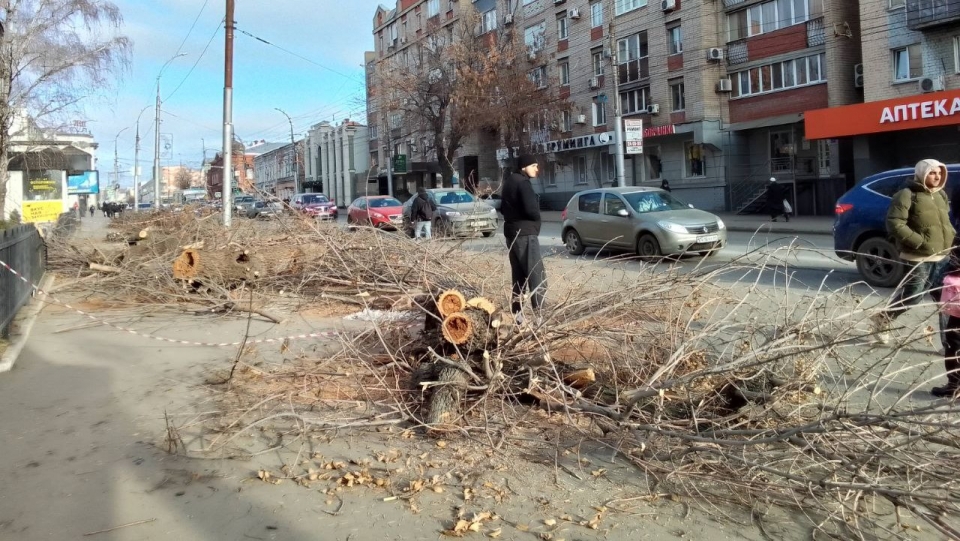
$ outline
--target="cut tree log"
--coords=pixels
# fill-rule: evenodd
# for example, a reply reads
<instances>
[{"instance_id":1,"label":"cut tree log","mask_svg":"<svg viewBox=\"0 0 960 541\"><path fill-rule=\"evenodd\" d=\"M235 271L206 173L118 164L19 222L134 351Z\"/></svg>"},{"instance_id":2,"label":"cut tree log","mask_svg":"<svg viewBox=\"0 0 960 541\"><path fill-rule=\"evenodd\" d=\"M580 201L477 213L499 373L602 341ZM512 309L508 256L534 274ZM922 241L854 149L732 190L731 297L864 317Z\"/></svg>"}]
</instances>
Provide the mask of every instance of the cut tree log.
<instances>
[{"instance_id":1,"label":"cut tree log","mask_svg":"<svg viewBox=\"0 0 960 541\"><path fill-rule=\"evenodd\" d=\"M262 266L258 259L247 250L227 248L223 250L203 250L195 248L190 248L182 251L173 263L173 275L175 279L204 283L208 285L217 284L227 287L233 287L245 282L251 282L260 276Z\"/></svg>"},{"instance_id":2,"label":"cut tree log","mask_svg":"<svg viewBox=\"0 0 960 541\"><path fill-rule=\"evenodd\" d=\"M453 366L444 365L439 368L438 381L431 394L429 411L426 420L430 435L437 435L457 429L457 422L461 415L461 404L468 381L468 375L462 370Z\"/></svg>"},{"instance_id":3,"label":"cut tree log","mask_svg":"<svg viewBox=\"0 0 960 541\"><path fill-rule=\"evenodd\" d=\"M461 311L450 314L444 320L441 326L443 336L446 341L468 352L486 349L495 334L491 329L489 314L480 308L468 307Z\"/></svg>"},{"instance_id":4,"label":"cut tree log","mask_svg":"<svg viewBox=\"0 0 960 541\"><path fill-rule=\"evenodd\" d=\"M468 305L465 296L459 290L453 289L449 289L439 294L436 301L440 316L444 318L456 312L460 312Z\"/></svg>"},{"instance_id":5,"label":"cut tree log","mask_svg":"<svg viewBox=\"0 0 960 541\"><path fill-rule=\"evenodd\" d=\"M111 273L121 273L122 269L121 268L105 265L94 263L89 264L90 269L100 272Z\"/></svg>"}]
</instances>

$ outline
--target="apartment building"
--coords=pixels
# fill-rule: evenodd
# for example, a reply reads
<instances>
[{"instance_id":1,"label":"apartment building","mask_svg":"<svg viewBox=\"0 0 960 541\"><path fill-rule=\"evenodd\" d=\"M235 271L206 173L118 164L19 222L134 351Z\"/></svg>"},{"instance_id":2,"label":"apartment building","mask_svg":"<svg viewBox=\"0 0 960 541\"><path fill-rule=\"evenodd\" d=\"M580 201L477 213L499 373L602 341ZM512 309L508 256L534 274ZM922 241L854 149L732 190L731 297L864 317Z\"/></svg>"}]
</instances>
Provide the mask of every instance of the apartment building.
<instances>
[{"instance_id":1,"label":"apartment building","mask_svg":"<svg viewBox=\"0 0 960 541\"><path fill-rule=\"evenodd\" d=\"M860 58L859 15L856 3L842 0L519 0L399 0L394 10L378 9L374 22L375 51L368 53L368 122L371 127L371 160L386 164L386 150L404 154L415 150L380 129L387 115L376 108L377 89L370 66L401 51L423 35L427 19L437 21L439 29L457 19L458 10L472 6L483 15L478 36L511 26L533 52L530 76L546 85L558 85L560 96L569 100L569 109L544 126L531 126L527 137L541 158L541 176L537 185L544 206L561 209L577 190L616 184L615 120L618 107L623 118L643 121L643 153L625 155L624 183L655 186L668 179L675 194L703 209L753 211L761 207L764 184L772 175L787 184L800 214L831 213L834 199L844 190L851 144L833 137L817 142L805 137L803 119L806 110L852 104L862 99L851 75ZM487 133L464 146L457 166L462 176L474 167L483 178L498 179L510 153Z\"/></svg>"},{"instance_id":2,"label":"apartment building","mask_svg":"<svg viewBox=\"0 0 960 541\"><path fill-rule=\"evenodd\" d=\"M370 146L367 127L359 123L346 119L338 125L325 121L313 125L309 131L305 142L306 148L305 162L307 185L311 191L324 193L341 207L347 207L358 195L378 194L377 177L370 166Z\"/></svg>"},{"instance_id":3,"label":"apartment building","mask_svg":"<svg viewBox=\"0 0 960 541\"><path fill-rule=\"evenodd\" d=\"M850 144L854 173L851 180L895 167L911 167L921 158L932 157L947 162L960 162L960 148L956 143L960 118L960 0L859 0L859 13L863 28L854 35L862 44L862 61L853 72L842 75L863 93L863 103L808 112L806 116L806 129L809 138L836 139Z\"/></svg>"}]
</instances>

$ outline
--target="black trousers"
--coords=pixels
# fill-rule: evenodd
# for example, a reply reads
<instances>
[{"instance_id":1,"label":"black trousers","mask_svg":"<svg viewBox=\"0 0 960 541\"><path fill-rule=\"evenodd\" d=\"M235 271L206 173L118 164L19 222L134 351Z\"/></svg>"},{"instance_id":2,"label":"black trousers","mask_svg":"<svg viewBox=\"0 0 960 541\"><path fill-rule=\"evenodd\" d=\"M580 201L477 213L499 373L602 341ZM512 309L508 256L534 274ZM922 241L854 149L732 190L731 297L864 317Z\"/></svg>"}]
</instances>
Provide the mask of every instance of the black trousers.
<instances>
[{"instance_id":1,"label":"black trousers","mask_svg":"<svg viewBox=\"0 0 960 541\"><path fill-rule=\"evenodd\" d=\"M533 308L538 311L542 308L545 291L547 286L545 270L542 261L538 237L534 235L523 235L515 238L509 247L509 260L511 268L512 288L513 296L511 306L513 314L521 311L524 293L530 293Z\"/></svg>"},{"instance_id":2,"label":"black trousers","mask_svg":"<svg viewBox=\"0 0 960 541\"><path fill-rule=\"evenodd\" d=\"M957 358L960 356L960 317L949 316L945 318L942 336L944 348L944 362L948 385L952 387L960 387L960 359Z\"/></svg>"}]
</instances>

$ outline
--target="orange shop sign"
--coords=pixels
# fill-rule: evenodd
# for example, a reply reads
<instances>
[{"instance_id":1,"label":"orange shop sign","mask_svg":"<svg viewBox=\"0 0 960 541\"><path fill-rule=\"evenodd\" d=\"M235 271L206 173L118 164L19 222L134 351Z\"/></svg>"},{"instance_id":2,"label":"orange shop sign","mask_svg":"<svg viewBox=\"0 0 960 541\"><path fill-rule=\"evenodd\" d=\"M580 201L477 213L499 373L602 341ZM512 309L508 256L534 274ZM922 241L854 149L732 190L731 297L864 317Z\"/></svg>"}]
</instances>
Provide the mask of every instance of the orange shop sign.
<instances>
[{"instance_id":1,"label":"orange shop sign","mask_svg":"<svg viewBox=\"0 0 960 541\"><path fill-rule=\"evenodd\" d=\"M960 124L960 91L954 90L860 104L808 111L804 113L805 123L805 138L810 139L821 139L922 128Z\"/></svg>"}]
</instances>

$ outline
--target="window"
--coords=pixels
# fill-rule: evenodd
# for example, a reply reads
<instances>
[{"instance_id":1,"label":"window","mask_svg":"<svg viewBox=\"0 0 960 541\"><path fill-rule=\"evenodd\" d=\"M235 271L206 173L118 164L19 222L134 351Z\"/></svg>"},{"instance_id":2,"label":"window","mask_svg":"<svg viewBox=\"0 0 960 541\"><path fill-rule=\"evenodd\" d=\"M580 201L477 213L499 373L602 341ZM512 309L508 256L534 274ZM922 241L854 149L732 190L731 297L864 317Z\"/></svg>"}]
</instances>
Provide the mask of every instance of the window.
<instances>
[{"instance_id":1,"label":"window","mask_svg":"<svg viewBox=\"0 0 960 541\"><path fill-rule=\"evenodd\" d=\"M560 79L560 86L569 86L570 82L570 76L569 63L566 61L559 63L558 67Z\"/></svg>"},{"instance_id":2,"label":"window","mask_svg":"<svg viewBox=\"0 0 960 541\"><path fill-rule=\"evenodd\" d=\"M598 77L603 76L604 72L604 63L603 54L602 50L600 51L596 51L592 53L593 75Z\"/></svg>"},{"instance_id":3,"label":"window","mask_svg":"<svg viewBox=\"0 0 960 541\"><path fill-rule=\"evenodd\" d=\"M544 39L545 23L541 21L541 23L525 28L524 33L524 42L531 54L538 52L544 47Z\"/></svg>"},{"instance_id":4,"label":"window","mask_svg":"<svg viewBox=\"0 0 960 541\"><path fill-rule=\"evenodd\" d=\"M619 15L647 5L647 0L616 0L615 5L615 15Z\"/></svg>"},{"instance_id":5,"label":"window","mask_svg":"<svg viewBox=\"0 0 960 541\"><path fill-rule=\"evenodd\" d=\"M557 28L558 40L563 40L568 39L569 34L568 21L565 15L557 19Z\"/></svg>"},{"instance_id":6,"label":"window","mask_svg":"<svg viewBox=\"0 0 960 541\"><path fill-rule=\"evenodd\" d=\"M531 71L529 75L530 79L538 89L546 88L546 66L539 66Z\"/></svg>"},{"instance_id":7,"label":"window","mask_svg":"<svg viewBox=\"0 0 960 541\"><path fill-rule=\"evenodd\" d=\"M650 87L643 87L620 93L621 105L621 110L623 114L643 113L651 102Z\"/></svg>"},{"instance_id":8,"label":"window","mask_svg":"<svg viewBox=\"0 0 960 541\"><path fill-rule=\"evenodd\" d=\"M497 14L496 9L492 9L483 13L482 18L482 32L484 33L494 31L497 27Z\"/></svg>"},{"instance_id":9,"label":"window","mask_svg":"<svg viewBox=\"0 0 960 541\"><path fill-rule=\"evenodd\" d=\"M875 181L866 186L867 189L888 197L891 197L897 192L904 188L912 180L912 176L888 176Z\"/></svg>"},{"instance_id":10,"label":"window","mask_svg":"<svg viewBox=\"0 0 960 541\"><path fill-rule=\"evenodd\" d=\"M890 9L901 8L905 6L905 0L889 0L889 7Z\"/></svg>"},{"instance_id":11,"label":"window","mask_svg":"<svg viewBox=\"0 0 960 541\"><path fill-rule=\"evenodd\" d=\"M731 74L734 98L760 94L773 91L785 90L801 86L820 83L826 81L826 75L823 66L825 54L820 54L766 65Z\"/></svg>"},{"instance_id":12,"label":"window","mask_svg":"<svg viewBox=\"0 0 960 541\"><path fill-rule=\"evenodd\" d=\"M440 0L428 0L427 5L427 11L428 17L433 17L439 15L440 9Z\"/></svg>"},{"instance_id":13,"label":"window","mask_svg":"<svg viewBox=\"0 0 960 541\"><path fill-rule=\"evenodd\" d=\"M955 73L960 73L960 36L956 36L953 38L954 54L954 65Z\"/></svg>"},{"instance_id":14,"label":"window","mask_svg":"<svg viewBox=\"0 0 960 541\"><path fill-rule=\"evenodd\" d=\"M923 72L922 65L922 54L920 44L914 44L906 47L893 50L894 64L894 80L897 81L914 79L921 77Z\"/></svg>"},{"instance_id":15,"label":"window","mask_svg":"<svg viewBox=\"0 0 960 541\"><path fill-rule=\"evenodd\" d=\"M685 177L705 176L705 158L703 145L688 142L684 144L685 164Z\"/></svg>"},{"instance_id":16,"label":"window","mask_svg":"<svg viewBox=\"0 0 960 541\"><path fill-rule=\"evenodd\" d=\"M560 119L560 132L568 132L572 130L572 115L570 111L565 110L561 112Z\"/></svg>"},{"instance_id":17,"label":"window","mask_svg":"<svg viewBox=\"0 0 960 541\"><path fill-rule=\"evenodd\" d=\"M586 158L583 156L578 156L574 158L575 176L575 184L582 185L587 184L587 177ZM594 204L596 209L592 212L599 212L599 193Z\"/></svg>"},{"instance_id":18,"label":"window","mask_svg":"<svg viewBox=\"0 0 960 541\"><path fill-rule=\"evenodd\" d=\"M779 173L792 171L794 167L793 159L796 153L796 147L794 143L794 136L792 131L772 131L770 134L770 151L771 173Z\"/></svg>"},{"instance_id":19,"label":"window","mask_svg":"<svg viewBox=\"0 0 960 541\"><path fill-rule=\"evenodd\" d=\"M601 102L594 101L592 104L593 116L593 124L595 127L605 125L606 121L605 104Z\"/></svg>"},{"instance_id":20,"label":"window","mask_svg":"<svg viewBox=\"0 0 960 541\"><path fill-rule=\"evenodd\" d=\"M626 205L620 197L611 193L606 193L603 200L603 214L611 216L618 216L619 211L626 210ZM609 153L603 156L610 156Z\"/></svg>"},{"instance_id":21,"label":"window","mask_svg":"<svg viewBox=\"0 0 960 541\"><path fill-rule=\"evenodd\" d=\"M796 24L799 24L813 18L822 16L822 0L770 0L727 15L728 41L734 41L763 33L770 32Z\"/></svg>"},{"instance_id":22,"label":"window","mask_svg":"<svg viewBox=\"0 0 960 541\"><path fill-rule=\"evenodd\" d=\"M603 25L603 19L602 2L595 2L590 5L591 15L591 24L593 28L599 27Z\"/></svg>"},{"instance_id":23,"label":"window","mask_svg":"<svg viewBox=\"0 0 960 541\"><path fill-rule=\"evenodd\" d=\"M609 181L614 181L616 178L616 174L615 155L606 152L602 152L596 165L597 176L602 182Z\"/></svg>"},{"instance_id":24,"label":"window","mask_svg":"<svg viewBox=\"0 0 960 541\"><path fill-rule=\"evenodd\" d=\"M578 210L581 212L594 213L599 214L600 210L601 193L587 193L589 194L584 194L579 197L578 206Z\"/></svg>"},{"instance_id":25,"label":"window","mask_svg":"<svg viewBox=\"0 0 960 541\"><path fill-rule=\"evenodd\" d=\"M670 83L672 102L672 111L683 111L685 108L685 96L683 79Z\"/></svg>"},{"instance_id":26,"label":"window","mask_svg":"<svg viewBox=\"0 0 960 541\"><path fill-rule=\"evenodd\" d=\"M680 25L667 29L668 49L668 54L671 55L683 53L681 25Z\"/></svg>"},{"instance_id":27,"label":"window","mask_svg":"<svg viewBox=\"0 0 960 541\"><path fill-rule=\"evenodd\" d=\"M649 77L649 61L648 57L649 51L646 32L644 31L617 41L618 53L617 58L619 74L619 80L621 84L631 83Z\"/></svg>"}]
</instances>

